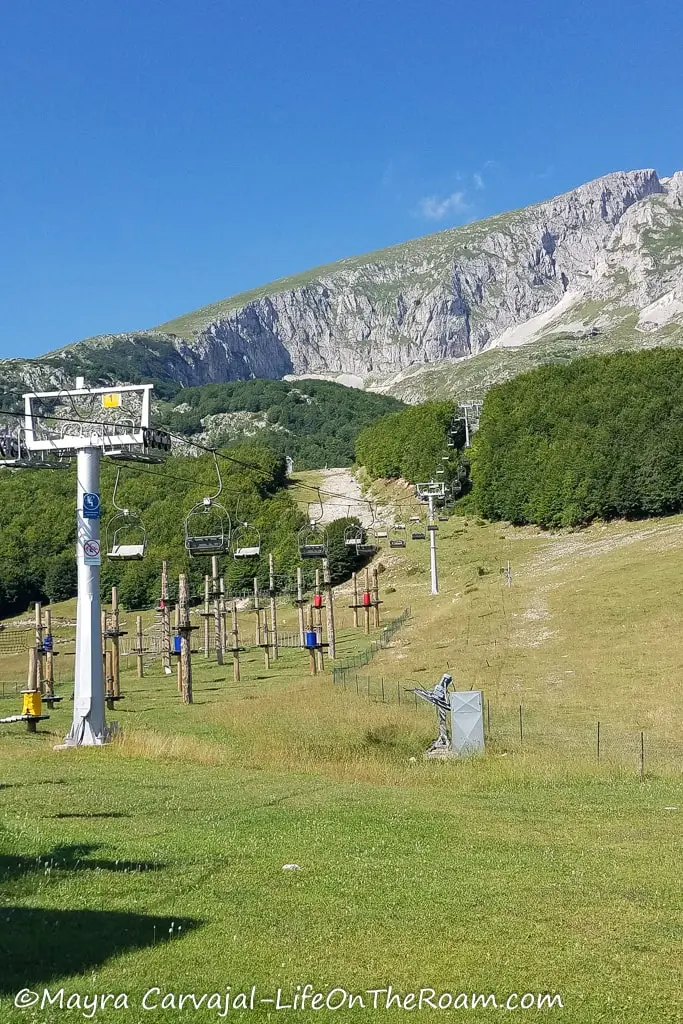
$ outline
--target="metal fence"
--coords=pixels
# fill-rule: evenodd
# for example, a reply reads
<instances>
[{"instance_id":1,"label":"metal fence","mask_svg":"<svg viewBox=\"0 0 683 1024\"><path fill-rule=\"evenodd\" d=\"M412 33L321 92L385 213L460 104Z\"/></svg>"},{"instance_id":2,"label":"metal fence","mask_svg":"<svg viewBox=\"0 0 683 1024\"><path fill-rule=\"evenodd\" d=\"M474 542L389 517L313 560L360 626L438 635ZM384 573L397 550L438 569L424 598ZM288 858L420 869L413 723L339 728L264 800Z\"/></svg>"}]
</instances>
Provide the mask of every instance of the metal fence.
<instances>
[{"instance_id":1,"label":"metal fence","mask_svg":"<svg viewBox=\"0 0 683 1024\"><path fill-rule=\"evenodd\" d=\"M332 668L333 683L345 686L350 679L357 675L358 669L368 665L373 659L377 652L387 647L390 641L397 631L404 625L411 615L411 608L409 606L396 618L381 628L378 636L372 641L368 647L358 653L335 662Z\"/></svg>"}]
</instances>

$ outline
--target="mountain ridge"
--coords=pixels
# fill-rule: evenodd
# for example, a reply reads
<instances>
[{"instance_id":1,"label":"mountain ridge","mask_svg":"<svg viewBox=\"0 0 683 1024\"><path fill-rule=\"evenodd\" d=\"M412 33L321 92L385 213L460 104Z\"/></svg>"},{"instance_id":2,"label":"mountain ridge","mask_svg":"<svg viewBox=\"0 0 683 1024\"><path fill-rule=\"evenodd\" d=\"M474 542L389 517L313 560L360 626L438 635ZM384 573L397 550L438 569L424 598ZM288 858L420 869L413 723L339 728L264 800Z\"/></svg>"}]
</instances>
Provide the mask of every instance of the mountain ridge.
<instances>
[{"instance_id":1,"label":"mountain ridge","mask_svg":"<svg viewBox=\"0 0 683 1024\"><path fill-rule=\"evenodd\" d=\"M414 401L428 394L458 391L459 370L489 351L534 346L550 353L570 341L586 351L683 342L683 172L660 179L654 169L614 172L540 203L292 275L175 318L150 330L95 337L50 353L42 360L2 362L0 374L60 378L79 366L184 386L261 377L294 379L309 375L354 378L363 386Z\"/></svg>"}]
</instances>

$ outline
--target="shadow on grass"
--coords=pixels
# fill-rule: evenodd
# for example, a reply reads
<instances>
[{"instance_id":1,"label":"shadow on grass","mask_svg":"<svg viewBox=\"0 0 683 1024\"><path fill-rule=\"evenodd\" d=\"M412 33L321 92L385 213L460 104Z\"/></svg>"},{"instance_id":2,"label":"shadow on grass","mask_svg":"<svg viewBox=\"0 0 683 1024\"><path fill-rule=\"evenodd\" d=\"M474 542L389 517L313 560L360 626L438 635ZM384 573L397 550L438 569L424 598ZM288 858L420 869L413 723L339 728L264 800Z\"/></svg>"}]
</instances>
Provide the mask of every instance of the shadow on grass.
<instances>
[{"instance_id":1,"label":"shadow on grass","mask_svg":"<svg viewBox=\"0 0 683 1024\"><path fill-rule=\"evenodd\" d=\"M0 995L14 994L23 987L34 988L55 979L83 973L100 965L111 957L133 950L179 939L203 923L192 919L175 919L131 913L84 910L53 910L11 906L0 908L0 964Z\"/></svg>"},{"instance_id":2,"label":"shadow on grass","mask_svg":"<svg viewBox=\"0 0 683 1024\"><path fill-rule=\"evenodd\" d=\"M158 862L102 859L90 859L89 855L100 848L98 844L72 844L56 846L49 852L33 856L17 854L0 854L0 882L6 884L38 873L44 874L48 871L83 871L100 870L116 872L144 872L161 870L166 866Z\"/></svg>"}]
</instances>

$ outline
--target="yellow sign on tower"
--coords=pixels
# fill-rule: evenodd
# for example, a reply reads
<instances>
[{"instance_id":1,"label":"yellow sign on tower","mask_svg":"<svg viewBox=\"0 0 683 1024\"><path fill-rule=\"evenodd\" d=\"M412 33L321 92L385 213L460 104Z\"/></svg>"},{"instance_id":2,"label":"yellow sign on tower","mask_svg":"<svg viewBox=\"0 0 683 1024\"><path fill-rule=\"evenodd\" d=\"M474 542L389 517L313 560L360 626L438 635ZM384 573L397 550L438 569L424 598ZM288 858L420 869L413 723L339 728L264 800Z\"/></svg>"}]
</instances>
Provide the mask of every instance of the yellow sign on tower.
<instances>
[{"instance_id":1,"label":"yellow sign on tower","mask_svg":"<svg viewBox=\"0 0 683 1024\"><path fill-rule=\"evenodd\" d=\"M121 394L118 392L109 393L103 394L102 399L104 408L107 409L119 408L121 404Z\"/></svg>"}]
</instances>

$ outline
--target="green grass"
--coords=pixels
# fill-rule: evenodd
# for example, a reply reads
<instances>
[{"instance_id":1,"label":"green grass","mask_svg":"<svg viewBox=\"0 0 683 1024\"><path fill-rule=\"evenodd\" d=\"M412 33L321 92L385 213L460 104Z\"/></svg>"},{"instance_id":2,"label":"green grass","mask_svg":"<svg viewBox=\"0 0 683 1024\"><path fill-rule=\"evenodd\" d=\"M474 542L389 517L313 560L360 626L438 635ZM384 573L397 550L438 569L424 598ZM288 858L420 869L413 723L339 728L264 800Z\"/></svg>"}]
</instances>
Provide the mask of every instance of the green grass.
<instances>
[{"instance_id":1,"label":"green grass","mask_svg":"<svg viewBox=\"0 0 683 1024\"><path fill-rule=\"evenodd\" d=\"M131 1009L98 1013L97 1020L214 1020L215 1010L143 1012L138 1005L146 988L198 993L256 988L261 997L308 982L323 990L339 985L356 992L378 987L495 993L560 992L567 1022L672 1022L678 1019L680 921L680 693L683 518L552 535L454 517L440 528L441 595L429 598L426 545L380 554L385 620L410 603L414 618L361 674L373 697L308 674L304 655L289 649L267 675L260 651L243 655L243 683L232 683L232 671L195 656L195 704L180 705L174 681L152 666L141 682L125 670L117 713L124 735L107 749L54 753L51 746L67 729L72 709L66 700L35 737L18 727L0 727L1 1021L62 1022L64 1012L13 1010L11 995L21 987L87 993L128 992ZM447 661L459 686L482 686L495 714L487 756L445 765L425 762L420 754L435 732L430 708L393 701L395 686L432 684ZM349 628L348 594L337 597L344 655L368 643ZM343 1010L339 1020L403 1020L404 1011ZM592 736L598 716L615 743L596 764ZM529 730L521 746L514 729L517 705L523 702ZM646 729L646 776L640 780L635 740ZM505 587L498 570L510 558L514 585ZM238 1019L269 1020L267 1003ZM293 608L281 608L283 630L296 622ZM240 621L247 640L254 627L246 612ZM490 1020L491 1010L475 1010L467 1019ZM553 1014L528 1010L529 1020ZM296 1019L321 1019L309 1010ZM387 703L377 694L384 678Z\"/></svg>"}]
</instances>

